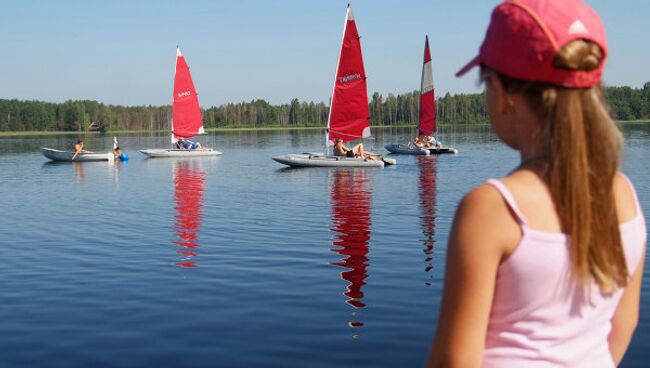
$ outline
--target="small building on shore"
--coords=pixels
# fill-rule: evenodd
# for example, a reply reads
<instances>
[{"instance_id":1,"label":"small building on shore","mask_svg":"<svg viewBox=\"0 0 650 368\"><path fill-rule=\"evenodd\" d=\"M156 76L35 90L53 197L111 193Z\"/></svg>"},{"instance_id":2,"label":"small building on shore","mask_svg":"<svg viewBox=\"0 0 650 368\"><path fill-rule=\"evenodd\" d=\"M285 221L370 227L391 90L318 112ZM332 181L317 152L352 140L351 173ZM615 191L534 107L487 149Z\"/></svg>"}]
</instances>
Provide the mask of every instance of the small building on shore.
<instances>
[{"instance_id":1,"label":"small building on shore","mask_svg":"<svg viewBox=\"0 0 650 368\"><path fill-rule=\"evenodd\" d=\"M98 123L94 122L93 122L88 126L87 131L90 132L95 132L99 133L100 131L100 127Z\"/></svg>"}]
</instances>

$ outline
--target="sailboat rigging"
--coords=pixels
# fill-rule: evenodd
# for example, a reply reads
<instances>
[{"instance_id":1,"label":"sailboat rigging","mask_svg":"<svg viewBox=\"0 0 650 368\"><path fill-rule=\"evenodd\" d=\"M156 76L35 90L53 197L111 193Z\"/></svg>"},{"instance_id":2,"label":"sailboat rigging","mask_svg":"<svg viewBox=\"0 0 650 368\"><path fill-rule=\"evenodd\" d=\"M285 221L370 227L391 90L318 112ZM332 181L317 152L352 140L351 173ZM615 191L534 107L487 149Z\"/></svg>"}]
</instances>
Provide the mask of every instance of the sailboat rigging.
<instances>
[{"instance_id":1,"label":"sailboat rigging","mask_svg":"<svg viewBox=\"0 0 650 368\"><path fill-rule=\"evenodd\" d=\"M334 145L336 140L341 139L343 143L370 136L370 118L368 104L366 78L359 35L352 9L349 4L346 13L343 34L331 99L329 116L326 132L326 148L329 152L329 146ZM295 167L367 167L382 167L386 164L396 164L395 160L379 157L375 159L363 157L351 157L333 156L321 153L304 153L302 154L291 154L273 157L273 160L283 164Z\"/></svg>"},{"instance_id":2,"label":"sailboat rigging","mask_svg":"<svg viewBox=\"0 0 650 368\"><path fill-rule=\"evenodd\" d=\"M213 156L219 155L222 153L211 148L204 148L197 144L190 141L187 139L204 133L203 123L197 95L187 62L177 46L176 53L176 62L174 80L173 98L171 128L171 143L176 147L169 149L153 149L141 150L141 152L149 157L190 157Z\"/></svg>"},{"instance_id":3,"label":"sailboat rigging","mask_svg":"<svg viewBox=\"0 0 650 368\"><path fill-rule=\"evenodd\" d=\"M433 138L433 134L437 131L436 121L435 94L433 81L432 64L428 39L426 35L421 79L420 98L420 103L418 120L416 144L412 142L407 145L397 144L391 144L384 146L389 152L399 154L409 154L422 155L452 153L457 153L456 149L449 147L444 147Z\"/></svg>"}]
</instances>

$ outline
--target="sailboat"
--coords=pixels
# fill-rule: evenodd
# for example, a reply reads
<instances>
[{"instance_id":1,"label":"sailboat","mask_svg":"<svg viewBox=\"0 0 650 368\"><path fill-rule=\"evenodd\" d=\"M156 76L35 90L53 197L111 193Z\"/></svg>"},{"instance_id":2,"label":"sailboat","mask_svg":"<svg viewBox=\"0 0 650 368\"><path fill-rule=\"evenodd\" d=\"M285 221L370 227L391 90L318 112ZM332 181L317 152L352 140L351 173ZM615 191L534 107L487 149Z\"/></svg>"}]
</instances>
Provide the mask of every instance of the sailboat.
<instances>
[{"instance_id":1,"label":"sailboat","mask_svg":"<svg viewBox=\"0 0 650 368\"><path fill-rule=\"evenodd\" d=\"M420 105L417 132L418 135L430 136L436 132L436 124L435 93L433 83L432 65L428 39L426 35L421 82L420 99ZM407 145L393 143L385 146L388 151L395 154L409 154L422 155L452 153L457 153L456 149L449 147L445 147L436 146L423 148L415 146L412 142Z\"/></svg>"},{"instance_id":2,"label":"sailboat","mask_svg":"<svg viewBox=\"0 0 650 368\"><path fill-rule=\"evenodd\" d=\"M370 136L370 118L368 104L366 77L363 63L360 40L352 10L348 3L342 41L332 95L326 135L326 147L328 151L330 146L339 138L346 142ZM395 160L389 159L368 159L361 157L343 157L320 153L305 153L301 154L291 154L273 157L277 162L294 167L382 167L386 164L395 164Z\"/></svg>"},{"instance_id":3,"label":"sailboat","mask_svg":"<svg viewBox=\"0 0 650 368\"><path fill-rule=\"evenodd\" d=\"M150 157L190 157L213 156L219 155L223 153L211 148L183 149L178 149L175 144L180 138L185 139L204 133L204 128L197 95L187 63L179 48L177 46L174 84L173 107L173 115L171 123L171 142L174 148L166 149L149 149L139 151Z\"/></svg>"}]
</instances>

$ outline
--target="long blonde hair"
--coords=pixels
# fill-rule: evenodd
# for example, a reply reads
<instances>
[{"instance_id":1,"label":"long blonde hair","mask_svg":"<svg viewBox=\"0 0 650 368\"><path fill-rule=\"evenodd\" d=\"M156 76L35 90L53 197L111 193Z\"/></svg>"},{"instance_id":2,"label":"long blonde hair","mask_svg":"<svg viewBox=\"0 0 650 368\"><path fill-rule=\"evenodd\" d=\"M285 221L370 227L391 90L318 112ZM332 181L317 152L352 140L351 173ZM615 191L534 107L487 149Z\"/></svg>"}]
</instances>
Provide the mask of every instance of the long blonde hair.
<instances>
[{"instance_id":1,"label":"long blonde hair","mask_svg":"<svg viewBox=\"0 0 650 368\"><path fill-rule=\"evenodd\" d=\"M618 167L623 140L620 132L608 113L600 87L582 88L570 88L515 79L497 73L507 93L522 93L545 123L541 129L549 147L546 177L564 233L570 236L573 273L584 286L592 278L603 290L611 290L617 287L624 287L628 281L628 270L622 246L613 188L613 183ZM553 63L556 68L572 70L590 70L596 68L603 59L602 51L596 44L583 40L577 40L565 45L557 54Z\"/></svg>"}]
</instances>

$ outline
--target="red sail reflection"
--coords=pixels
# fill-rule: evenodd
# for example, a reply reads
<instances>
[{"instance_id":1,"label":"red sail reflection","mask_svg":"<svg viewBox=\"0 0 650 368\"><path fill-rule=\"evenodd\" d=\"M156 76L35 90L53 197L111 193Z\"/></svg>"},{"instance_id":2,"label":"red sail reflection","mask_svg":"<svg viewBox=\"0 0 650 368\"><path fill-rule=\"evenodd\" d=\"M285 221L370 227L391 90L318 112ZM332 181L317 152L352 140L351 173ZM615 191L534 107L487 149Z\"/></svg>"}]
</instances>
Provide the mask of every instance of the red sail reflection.
<instances>
[{"instance_id":1,"label":"red sail reflection","mask_svg":"<svg viewBox=\"0 0 650 368\"><path fill-rule=\"evenodd\" d=\"M423 237L422 242L424 246L423 251L425 255L425 272L430 272L432 268L432 256L435 242L434 237L435 233L436 201L436 172L437 174L436 164L437 156L417 156L417 162L419 170L419 193L420 197L419 201L421 212L421 222ZM430 286L430 280L425 283Z\"/></svg>"},{"instance_id":2,"label":"red sail reflection","mask_svg":"<svg viewBox=\"0 0 650 368\"><path fill-rule=\"evenodd\" d=\"M192 162L188 161L180 161L175 163L174 174L174 196L176 215L175 232L178 239L173 243L183 248L176 252L185 258L177 264L178 266L188 268L195 268L196 266L194 259L198 254L196 250L200 247L197 240L199 231L201 224L201 211L203 203L203 197L205 181L205 172L199 167L194 166Z\"/></svg>"},{"instance_id":3,"label":"red sail reflection","mask_svg":"<svg viewBox=\"0 0 650 368\"><path fill-rule=\"evenodd\" d=\"M345 257L342 260L331 264L348 269L341 272L341 278L349 282L344 295L349 298L345 302L356 308L362 308L366 305L361 301L364 295L361 289L367 276L366 268L368 263L368 256L371 220L371 193L368 189L368 183L363 169L340 169L332 171L331 185L332 231L336 233L333 243L332 251ZM352 321L348 323L352 327L361 327L364 323L357 321Z\"/></svg>"}]
</instances>

